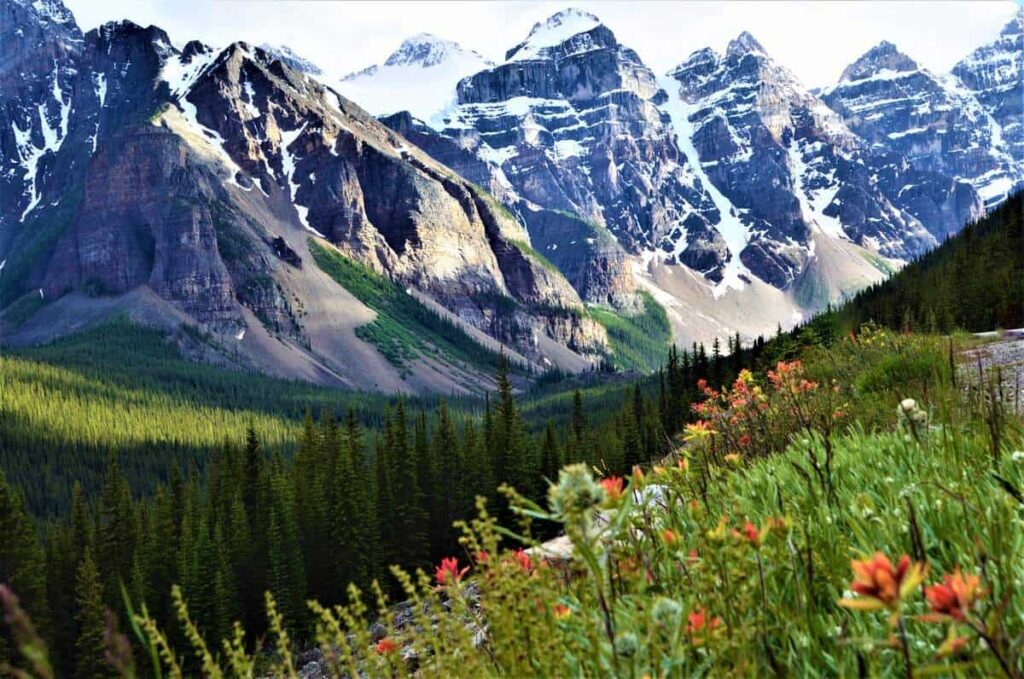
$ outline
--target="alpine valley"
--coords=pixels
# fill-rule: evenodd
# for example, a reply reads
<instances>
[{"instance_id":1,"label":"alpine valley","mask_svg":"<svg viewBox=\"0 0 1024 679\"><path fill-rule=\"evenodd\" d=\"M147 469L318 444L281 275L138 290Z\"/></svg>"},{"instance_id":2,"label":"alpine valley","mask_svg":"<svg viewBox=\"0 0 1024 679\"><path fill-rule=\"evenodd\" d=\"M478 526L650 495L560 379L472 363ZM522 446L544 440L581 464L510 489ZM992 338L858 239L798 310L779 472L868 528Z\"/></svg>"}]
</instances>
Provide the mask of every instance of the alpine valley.
<instances>
[{"instance_id":1,"label":"alpine valley","mask_svg":"<svg viewBox=\"0 0 1024 679\"><path fill-rule=\"evenodd\" d=\"M0 0L0 341L33 346L122 316L167 335L186 356L200 361L348 388L409 393L477 393L489 388L498 353L508 355L518 380L555 368L576 373L602 364L645 371L659 364L629 344L640 333L660 346L738 337L744 342L798 322L892 273L991 211L1024 184L1024 13L946 73L932 73L885 41L849 65L835 85L812 92L745 31L722 52L699 48L664 75L653 71L595 15L570 8L538 22L526 36L510 35L504 60L497 64L452 42L423 33L405 40L386 61L344 77L326 73L288 47L237 42L220 48L122 20L84 33L60 0Z\"/></svg>"}]
</instances>

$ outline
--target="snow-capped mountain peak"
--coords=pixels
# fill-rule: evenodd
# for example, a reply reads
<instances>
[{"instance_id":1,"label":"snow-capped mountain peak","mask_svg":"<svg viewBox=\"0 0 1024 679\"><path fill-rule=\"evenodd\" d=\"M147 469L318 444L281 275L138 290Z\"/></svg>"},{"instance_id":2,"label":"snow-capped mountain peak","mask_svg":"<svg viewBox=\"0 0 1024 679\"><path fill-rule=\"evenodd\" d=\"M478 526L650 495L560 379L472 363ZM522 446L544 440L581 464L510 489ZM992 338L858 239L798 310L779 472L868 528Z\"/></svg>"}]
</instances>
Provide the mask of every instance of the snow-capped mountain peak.
<instances>
[{"instance_id":1,"label":"snow-capped mountain peak","mask_svg":"<svg viewBox=\"0 0 1024 679\"><path fill-rule=\"evenodd\" d=\"M904 72L911 72L919 70L918 64L908 56L899 51L893 43L883 40L847 67L843 72L840 78L840 82L847 82L865 79L886 71L899 73Z\"/></svg>"},{"instance_id":2,"label":"snow-capped mountain peak","mask_svg":"<svg viewBox=\"0 0 1024 679\"><path fill-rule=\"evenodd\" d=\"M338 91L375 115L386 115L405 110L417 118L438 129L444 126L446 115L454 104L456 84L465 77L491 67L492 63L477 52L465 48L455 42L425 33L421 33L408 38L381 64L372 66L344 77L338 82Z\"/></svg>"},{"instance_id":3,"label":"snow-capped mountain peak","mask_svg":"<svg viewBox=\"0 0 1024 679\"><path fill-rule=\"evenodd\" d=\"M467 50L457 43L428 33L420 33L404 40L396 51L391 54L384 62L384 66L400 66L415 65L425 68L433 67L454 59L461 59L467 57L489 65L489 61L474 51Z\"/></svg>"},{"instance_id":4,"label":"snow-capped mountain peak","mask_svg":"<svg viewBox=\"0 0 1024 679\"><path fill-rule=\"evenodd\" d=\"M1014 36L1024 34L1024 7L1021 7L1010 22L1003 28L1000 34L1002 36Z\"/></svg>"},{"instance_id":5,"label":"snow-capped mountain peak","mask_svg":"<svg viewBox=\"0 0 1024 679\"><path fill-rule=\"evenodd\" d=\"M524 41L507 52L506 57L507 61L518 61L542 58L546 50L559 45L576 35L587 32L601 25L601 21L597 16L576 8L568 8L553 15L544 21L536 23Z\"/></svg>"},{"instance_id":6,"label":"snow-capped mountain peak","mask_svg":"<svg viewBox=\"0 0 1024 679\"><path fill-rule=\"evenodd\" d=\"M726 52L727 57L742 56L748 54L759 54L767 57L767 52L761 44L749 31L744 31L728 44Z\"/></svg>"},{"instance_id":7,"label":"snow-capped mountain peak","mask_svg":"<svg viewBox=\"0 0 1024 679\"><path fill-rule=\"evenodd\" d=\"M263 42L259 48L286 64L293 69L299 72L316 77L320 77L324 75L323 71L314 63L298 54L286 45L271 45Z\"/></svg>"},{"instance_id":8,"label":"snow-capped mountain peak","mask_svg":"<svg viewBox=\"0 0 1024 679\"><path fill-rule=\"evenodd\" d=\"M75 30L78 31L72 12L59 0L14 0L21 6L27 8L31 8L39 19L45 22L59 25L70 26L74 26Z\"/></svg>"}]
</instances>

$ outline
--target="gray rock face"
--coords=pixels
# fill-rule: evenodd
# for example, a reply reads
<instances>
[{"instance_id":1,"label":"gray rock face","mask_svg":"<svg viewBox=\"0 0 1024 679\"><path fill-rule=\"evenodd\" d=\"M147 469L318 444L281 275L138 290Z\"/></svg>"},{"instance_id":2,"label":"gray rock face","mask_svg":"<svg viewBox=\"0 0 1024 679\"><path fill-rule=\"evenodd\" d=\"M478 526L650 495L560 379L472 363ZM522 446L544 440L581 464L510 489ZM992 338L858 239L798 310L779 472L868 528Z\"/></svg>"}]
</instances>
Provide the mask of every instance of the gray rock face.
<instances>
[{"instance_id":1,"label":"gray rock face","mask_svg":"<svg viewBox=\"0 0 1024 679\"><path fill-rule=\"evenodd\" d=\"M775 63L751 34L744 33L730 43L723 56L709 49L697 51L670 73L683 106L675 118L691 139L704 173L734 207L738 231L743 231L741 261L753 274L780 288L794 281L808 261L811 234L815 230L849 240L893 258L908 258L936 243L917 218L891 201L871 169L876 161L864 143L822 101L803 88L789 70Z\"/></svg>"},{"instance_id":2,"label":"gray rock face","mask_svg":"<svg viewBox=\"0 0 1024 679\"><path fill-rule=\"evenodd\" d=\"M671 250L688 216L705 230L718 219L710 199L685 166L686 162L672 139L672 131L657 104L664 99L655 77L632 50L619 44L612 32L590 15L569 10L538 24L526 41L509 51L507 62L464 79L457 88L459 105L452 116L451 128L471 128L479 134L478 154L500 167L518 198L544 208L569 212L608 229L627 250L636 251L664 246Z\"/></svg>"},{"instance_id":3,"label":"gray rock face","mask_svg":"<svg viewBox=\"0 0 1024 679\"><path fill-rule=\"evenodd\" d=\"M943 186L953 199L948 205L927 201L922 205L910 204L910 210L939 240L957 230L981 210L970 207L967 190L948 181L969 183L987 202L1000 201L1005 195L1005 184L1021 173L1003 140L1001 128L973 95L950 77L937 76L922 68L890 43L884 42L870 50L845 70L840 82L821 93L823 100L843 117L845 123L880 155L895 154L905 159L914 176L907 176L900 162L896 161L902 184L894 187L897 201L916 187L925 186L931 191ZM968 210L957 209L957 201Z\"/></svg>"},{"instance_id":4,"label":"gray rock face","mask_svg":"<svg viewBox=\"0 0 1024 679\"><path fill-rule=\"evenodd\" d=\"M394 114L384 121L457 172L488 189L518 214L542 250L561 268L585 300L628 306L635 283L625 263L629 254L654 257L695 270L717 288L741 288L756 277L784 291L796 283L813 256L812 233L826 233L896 260L914 257L982 212L973 187L937 164L916 164L906 148L881 146L859 136L819 98L802 87L788 70L775 63L750 33L741 34L721 56L708 48L696 52L665 79L656 76L593 15L568 9L536 24L526 39L508 51L505 62L466 77L456 85L457 106L422 123L408 115ZM903 72L917 65L890 46L885 45L847 70L846 78L863 78L875 68ZM564 222L556 229L551 214L570 214L606 230L612 237L593 253L566 254L579 243L579 233Z\"/></svg>"},{"instance_id":5,"label":"gray rock face","mask_svg":"<svg viewBox=\"0 0 1024 679\"><path fill-rule=\"evenodd\" d=\"M213 334L242 339L250 312L271 334L308 345L301 309L304 301L286 290L292 273L305 269L293 230L323 237L350 256L402 284L428 294L459 317L537 361L547 358L541 336L585 357L602 353L607 345L603 329L587 317L578 295L566 279L532 250L526 230L498 202L317 81L293 69L282 56L240 42L218 51L192 41L179 53L162 30L124 22L106 25L81 39L69 14L39 15L37 4L3 6L20 23L40 31L35 48L16 57L40 73L33 83L0 98L0 109L18 132L14 140L4 137L4 160L22 170L6 174L4 212L0 221L0 309L38 287L48 300L79 289L94 295L117 295L144 285ZM53 69L51 57L59 58L62 69Z\"/></svg>"},{"instance_id":6,"label":"gray rock face","mask_svg":"<svg viewBox=\"0 0 1024 679\"><path fill-rule=\"evenodd\" d=\"M998 126L1009 154L1019 165L1024 165L1024 79L1024 9L1021 9L992 43L980 47L954 66L952 74L962 86L973 94ZM1019 173L1011 182L995 183L990 195L990 203L997 202L1008 192L1024 184L1024 180Z\"/></svg>"}]
</instances>

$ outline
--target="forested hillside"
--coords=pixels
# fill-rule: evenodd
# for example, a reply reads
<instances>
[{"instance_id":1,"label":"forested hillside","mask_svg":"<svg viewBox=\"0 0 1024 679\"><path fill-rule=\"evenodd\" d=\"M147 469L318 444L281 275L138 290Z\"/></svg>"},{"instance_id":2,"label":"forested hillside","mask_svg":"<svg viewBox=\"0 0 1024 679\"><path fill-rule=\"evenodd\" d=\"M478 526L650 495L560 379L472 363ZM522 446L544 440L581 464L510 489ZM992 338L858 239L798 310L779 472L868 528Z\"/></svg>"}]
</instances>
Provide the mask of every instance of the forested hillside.
<instances>
[{"instance_id":1,"label":"forested hillside","mask_svg":"<svg viewBox=\"0 0 1024 679\"><path fill-rule=\"evenodd\" d=\"M842 306L840 316L846 325L853 327L870 320L888 327L910 327L943 332L960 329L976 332L1024 326L1024 193L1018 192L986 217L967 226L940 246L910 263L890 279L861 291L848 303Z\"/></svg>"}]
</instances>

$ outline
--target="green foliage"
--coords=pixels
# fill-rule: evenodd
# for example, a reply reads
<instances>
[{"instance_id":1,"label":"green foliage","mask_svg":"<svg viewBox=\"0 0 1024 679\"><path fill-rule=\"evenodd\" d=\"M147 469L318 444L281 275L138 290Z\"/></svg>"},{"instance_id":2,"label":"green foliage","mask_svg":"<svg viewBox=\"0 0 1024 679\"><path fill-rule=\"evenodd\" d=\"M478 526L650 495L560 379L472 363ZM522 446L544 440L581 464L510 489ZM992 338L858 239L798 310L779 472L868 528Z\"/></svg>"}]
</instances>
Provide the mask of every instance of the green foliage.
<instances>
[{"instance_id":1,"label":"green foliage","mask_svg":"<svg viewBox=\"0 0 1024 679\"><path fill-rule=\"evenodd\" d=\"M976 332L1024 326L1024 192L1018 192L991 213L976 223L970 224L939 247L907 265L891 278L859 293L839 311L839 317L846 328L855 328L869 320L890 328L909 328L932 332L962 329Z\"/></svg>"},{"instance_id":2,"label":"green foliage","mask_svg":"<svg viewBox=\"0 0 1024 679\"><path fill-rule=\"evenodd\" d=\"M412 619L399 625L390 598L374 588L375 607L355 588L345 606L310 605L314 639L333 674L380 676L867 676L1018 676L1024 654L1024 593L1018 578L1024 567L1024 524L1020 523L1024 469L1018 456L990 456L991 432L981 409L941 373L911 375L912 384L900 384L900 372L869 394L852 385L880 368L890 354L943 348L939 339L871 331L828 348L810 347L801 363L789 362L762 376L744 372L727 392L704 388L699 414L715 427L690 425L684 447L642 476L596 478L586 463L563 467L544 507L506 488L519 527L500 527L481 499L461 541L471 560L445 558L432 577L393 569ZM269 598L265 623L278 648L270 662L279 675L294 675L296 663L279 605ZM572 550L558 554L509 548L507 540L533 545L548 525L564 533ZM202 661L207 675L229 667L250 667L261 655L236 648L228 657ZM869 432L855 419L884 399L889 417ZM1009 421L1002 439L1004 452L1024 445L1020 421ZM201 635L186 632L197 656L208 658ZM891 397L921 390L928 396L913 405ZM952 600L927 588L960 583ZM622 413L634 417L648 407L627 399ZM508 414L500 404L484 435ZM878 553L909 565L899 572ZM154 646L166 645L166 634L150 633ZM158 622L146 616L138 624L155 631ZM875 589L864 573L883 572ZM176 655L167 651L164 664L173 669ZM416 433L405 453L416 456ZM572 420L585 420L581 404ZM844 408L835 427L837 400ZM740 432L754 435L742 444Z\"/></svg>"},{"instance_id":3,"label":"green foliage","mask_svg":"<svg viewBox=\"0 0 1024 679\"><path fill-rule=\"evenodd\" d=\"M437 357L444 360L461 362L478 368L493 368L497 363L497 354L474 340L455 324L424 305L387 278L310 238L310 248L318 265L337 282L378 314L374 321L358 328L356 332L359 337L373 344L392 363L400 368L420 357Z\"/></svg>"},{"instance_id":4,"label":"green foliage","mask_svg":"<svg viewBox=\"0 0 1024 679\"><path fill-rule=\"evenodd\" d=\"M228 437L240 440L250 422L256 425L269 446L291 451L300 419L308 406L342 412L352 406L363 423L374 425L388 400L387 396L342 391L190 362L161 333L118 321L39 347L5 350L0 359L0 393L4 394L0 417L0 466L25 493L33 514L48 514L67 507L73 480L79 479L90 492L99 489L110 449L117 449L130 485L137 490L150 490L157 479L166 479L170 468L181 468L186 460L197 459L200 463Z\"/></svg>"},{"instance_id":5,"label":"green foliage","mask_svg":"<svg viewBox=\"0 0 1024 679\"><path fill-rule=\"evenodd\" d=\"M511 242L520 252L534 260L550 271L560 274L558 268L542 254L534 249L531 245L523 241L517 240L511 240Z\"/></svg>"},{"instance_id":6,"label":"green foliage","mask_svg":"<svg viewBox=\"0 0 1024 679\"><path fill-rule=\"evenodd\" d=\"M665 310L647 291L639 291L639 295L643 309L635 314L630 314L592 305L589 309L591 316L606 328L611 346L611 358L616 368L623 370L633 370L648 373L652 372L662 365L671 339L671 330Z\"/></svg>"}]
</instances>

